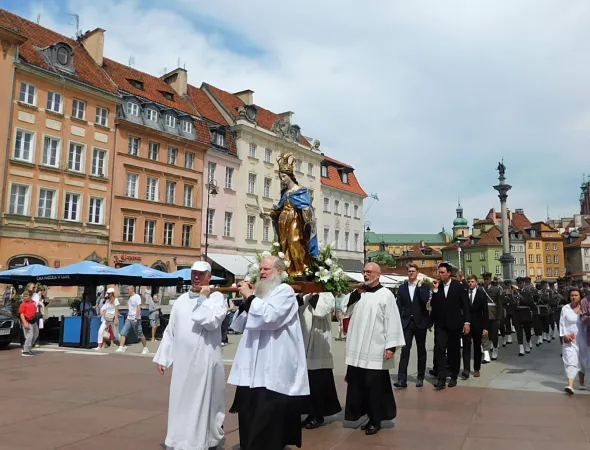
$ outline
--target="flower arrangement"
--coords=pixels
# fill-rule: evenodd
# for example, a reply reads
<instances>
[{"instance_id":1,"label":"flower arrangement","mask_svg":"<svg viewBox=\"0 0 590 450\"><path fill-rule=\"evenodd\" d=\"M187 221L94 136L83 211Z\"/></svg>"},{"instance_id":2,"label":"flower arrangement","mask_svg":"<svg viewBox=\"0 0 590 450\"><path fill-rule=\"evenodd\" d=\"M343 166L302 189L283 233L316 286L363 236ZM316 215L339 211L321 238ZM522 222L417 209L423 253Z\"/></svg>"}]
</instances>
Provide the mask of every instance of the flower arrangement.
<instances>
[{"instance_id":1,"label":"flower arrangement","mask_svg":"<svg viewBox=\"0 0 590 450\"><path fill-rule=\"evenodd\" d=\"M287 268L290 264L289 261L285 260L285 254L281 250L279 241L272 244L271 250L256 254L257 262L250 264L244 281L252 283L256 283L259 279L260 263L262 259L268 256L275 256L281 259L284 263ZM282 274L282 280L285 282L289 281L288 273L284 272Z\"/></svg>"},{"instance_id":2,"label":"flower arrangement","mask_svg":"<svg viewBox=\"0 0 590 450\"><path fill-rule=\"evenodd\" d=\"M419 286L425 284L432 288L434 279L431 278L421 273L419 273L417 277Z\"/></svg>"}]
</instances>

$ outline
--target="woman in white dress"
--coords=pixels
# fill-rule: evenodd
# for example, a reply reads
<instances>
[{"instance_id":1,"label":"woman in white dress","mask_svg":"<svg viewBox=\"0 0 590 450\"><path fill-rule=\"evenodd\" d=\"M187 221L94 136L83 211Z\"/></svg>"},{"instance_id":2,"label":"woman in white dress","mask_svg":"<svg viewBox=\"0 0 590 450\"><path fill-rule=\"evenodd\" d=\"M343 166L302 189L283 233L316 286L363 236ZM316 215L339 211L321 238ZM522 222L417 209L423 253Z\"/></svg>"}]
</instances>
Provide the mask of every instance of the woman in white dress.
<instances>
[{"instance_id":1,"label":"woman in white dress","mask_svg":"<svg viewBox=\"0 0 590 450\"><path fill-rule=\"evenodd\" d=\"M588 367L589 362L589 350L586 339L585 329L582 325L580 315L581 302L582 296L581 291L577 288L572 288L569 292L569 297L570 303L562 308L559 327L560 335L563 339L562 357L568 382L568 386L565 387L565 392L571 395L574 393L574 384L576 376L579 375L580 389L584 389L585 375L585 371Z\"/></svg>"},{"instance_id":2,"label":"woman in white dress","mask_svg":"<svg viewBox=\"0 0 590 450\"><path fill-rule=\"evenodd\" d=\"M109 288L106 294L107 298L100 309L101 323L98 333L97 341L98 345L94 350L99 351L104 347L104 334L111 326L116 340L119 340L118 318L119 316L119 301L115 296L115 292L114 288Z\"/></svg>"}]
</instances>

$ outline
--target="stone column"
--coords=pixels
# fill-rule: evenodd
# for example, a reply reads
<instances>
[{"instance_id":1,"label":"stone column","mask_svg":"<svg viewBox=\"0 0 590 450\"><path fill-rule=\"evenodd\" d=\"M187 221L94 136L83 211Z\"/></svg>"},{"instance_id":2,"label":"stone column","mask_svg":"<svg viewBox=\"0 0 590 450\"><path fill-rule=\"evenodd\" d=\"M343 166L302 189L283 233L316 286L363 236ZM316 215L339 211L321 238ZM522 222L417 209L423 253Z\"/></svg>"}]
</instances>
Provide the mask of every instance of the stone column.
<instances>
[{"instance_id":1,"label":"stone column","mask_svg":"<svg viewBox=\"0 0 590 450\"><path fill-rule=\"evenodd\" d=\"M510 254L509 221L507 203L508 192L511 188L511 185L507 184L506 181L505 172L506 168L502 161L498 166L497 170L499 171L499 184L493 187L499 192L498 198L499 197L501 205L502 227L502 231L503 253L500 259L500 261L503 267L503 280L512 279L513 278L513 266L516 259Z\"/></svg>"}]
</instances>

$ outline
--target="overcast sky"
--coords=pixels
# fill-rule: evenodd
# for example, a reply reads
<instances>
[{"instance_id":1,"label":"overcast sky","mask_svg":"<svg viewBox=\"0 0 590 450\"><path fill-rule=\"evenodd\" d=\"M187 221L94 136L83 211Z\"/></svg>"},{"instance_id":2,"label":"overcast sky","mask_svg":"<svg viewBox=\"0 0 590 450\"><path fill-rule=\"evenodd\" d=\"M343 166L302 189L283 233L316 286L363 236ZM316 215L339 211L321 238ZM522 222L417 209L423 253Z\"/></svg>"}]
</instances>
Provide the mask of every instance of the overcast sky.
<instances>
[{"instance_id":1,"label":"overcast sky","mask_svg":"<svg viewBox=\"0 0 590 450\"><path fill-rule=\"evenodd\" d=\"M304 134L321 140L324 153L354 166L363 189L380 197L366 216L375 232L435 232L451 228L459 195L468 220L484 217L490 207L500 207L493 185L497 183L497 162L504 156L508 181L513 187L508 199L510 208L523 208L532 221L546 219L548 207L551 218L576 214L583 172L590 172L588 161L590 124L590 2L586 0L529 0L488 2L472 1L338 0L279 2L272 0L177 0L170 2L147 0L58 0L50 1L2 0L3 7L34 20L41 12L41 24L70 36L75 33L74 19L66 14L79 14L81 31L101 27L107 30L105 55L126 64L133 55L136 68L156 75L175 68L179 59L188 69L189 82L198 86L205 81L228 91L255 90L255 103L276 112L292 111Z\"/></svg>"}]
</instances>

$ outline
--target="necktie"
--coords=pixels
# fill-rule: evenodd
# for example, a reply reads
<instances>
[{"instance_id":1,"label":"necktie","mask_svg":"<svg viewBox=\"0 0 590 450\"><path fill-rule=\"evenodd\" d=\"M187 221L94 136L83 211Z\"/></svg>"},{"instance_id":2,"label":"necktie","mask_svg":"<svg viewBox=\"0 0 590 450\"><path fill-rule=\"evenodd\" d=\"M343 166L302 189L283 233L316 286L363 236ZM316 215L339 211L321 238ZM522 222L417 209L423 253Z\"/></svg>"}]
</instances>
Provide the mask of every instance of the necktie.
<instances>
[{"instance_id":1,"label":"necktie","mask_svg":"<svg viewBox=\"0 0 590 450\"><path fill-rule=\"evenodd\" d=\"M473 297L475 296L473 296L474 290L472 289L470 289L470 300L472 304L474 299Z\"/></svg>"}]
</instances>

